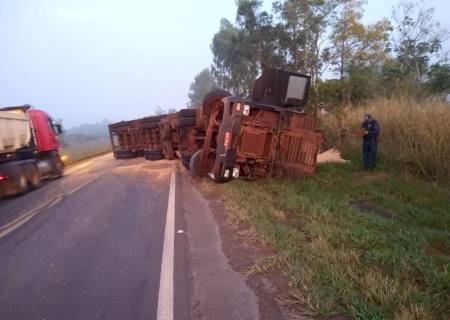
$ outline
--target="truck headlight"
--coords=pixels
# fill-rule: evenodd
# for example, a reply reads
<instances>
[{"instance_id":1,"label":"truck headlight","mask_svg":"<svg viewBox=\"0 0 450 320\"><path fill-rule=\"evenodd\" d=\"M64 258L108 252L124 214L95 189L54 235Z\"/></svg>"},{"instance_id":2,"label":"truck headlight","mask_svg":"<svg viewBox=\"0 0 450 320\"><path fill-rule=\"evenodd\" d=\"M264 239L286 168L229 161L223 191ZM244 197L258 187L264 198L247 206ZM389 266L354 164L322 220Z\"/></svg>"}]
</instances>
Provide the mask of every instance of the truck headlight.
<instances>
[{"instance_id":1,"label":"truck headlight","mask_svg":"<svg viewBox=\"0 0 450 320\"><path fill-rule=\"evenodd\" d=\"M237 178L239 177L240 169L239 167L234 167L233 170L233 178Z\"/></svg>"},{"instance_id":2,"label":"truck headlight","mask_svg":"<svg viewBox=\"0 0 450 320\"><path fill-rule=\"evenodd\" d=\"M243 115L246 116L248 116L250 112L250 106L248 105L244 105Z\"/></svg>"}]
</instances>

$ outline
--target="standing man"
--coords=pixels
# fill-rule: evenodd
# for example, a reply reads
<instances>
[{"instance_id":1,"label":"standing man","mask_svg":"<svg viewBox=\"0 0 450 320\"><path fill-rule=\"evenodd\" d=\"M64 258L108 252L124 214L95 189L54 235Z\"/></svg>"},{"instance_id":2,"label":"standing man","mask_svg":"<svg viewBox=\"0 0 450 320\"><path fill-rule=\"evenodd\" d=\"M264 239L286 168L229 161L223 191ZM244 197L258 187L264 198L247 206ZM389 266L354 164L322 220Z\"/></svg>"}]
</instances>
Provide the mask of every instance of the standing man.
<instances>
[{"instance_id":1,"label":"standing man","mask_svg":"<svg viewBox=\"0 0 450 320\"><path fill-rule=\"evenodd\" d=\"M379 123L373 118L371 114L365 114L365 120L361 127L364 131L363 142L362 146L363 158L363 163L366 170L371 170L375 168L377 159L378 139L380 128Z\"/></svg>"}]
</instances>

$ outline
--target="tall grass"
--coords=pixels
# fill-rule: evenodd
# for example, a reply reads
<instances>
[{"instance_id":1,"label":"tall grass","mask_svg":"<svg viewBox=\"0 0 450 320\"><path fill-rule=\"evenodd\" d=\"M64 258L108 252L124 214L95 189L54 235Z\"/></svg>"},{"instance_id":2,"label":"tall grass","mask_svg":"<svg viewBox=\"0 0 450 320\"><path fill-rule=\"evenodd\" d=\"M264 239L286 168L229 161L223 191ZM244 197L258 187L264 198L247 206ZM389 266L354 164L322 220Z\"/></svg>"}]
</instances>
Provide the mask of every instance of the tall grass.
<instances>
[{"instance_id":1,"label":"tall grass","mask_svg":"<svg viewBox=\"0 0 450 320\"><path fill-rule=\"evenodd\" d=\"M100 140L88 141L77 143L73 142L66 146L61 153L64 158L64 163L67 165L73 164L75 163L94 156L111 151L111 145L109 140L105 139Z\"/></svg>"},{"instance_id":2,"label":"tall grass","mask_svg":"<svg viewBox=\"0 0 450 320\"><path fill-rule=\"evenodd\" d=\"M415 101L407 97L399 97L395 99L380 99L369 103L359 108L347 107L334 114L329 115L323 122L323 126L328 142L344 151L354 152L360 148L360 140L352 134L361 124L364 113L369 112L380 122L381 130L379 149L382 155L392 160L401 167L418 173L429 178L443 182L450 182L450 104L435 100Z\"/></svg>"}]
</instances>

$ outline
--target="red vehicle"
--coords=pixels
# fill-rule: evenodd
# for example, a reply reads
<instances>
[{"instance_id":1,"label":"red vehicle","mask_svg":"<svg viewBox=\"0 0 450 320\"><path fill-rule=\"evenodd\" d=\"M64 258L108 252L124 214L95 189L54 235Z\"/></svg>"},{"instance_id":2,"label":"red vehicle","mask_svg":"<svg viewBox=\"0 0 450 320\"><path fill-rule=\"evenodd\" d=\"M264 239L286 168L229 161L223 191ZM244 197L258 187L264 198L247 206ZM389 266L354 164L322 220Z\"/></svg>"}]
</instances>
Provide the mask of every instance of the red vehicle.
<instances>
[{"instance_id":1,"label":"red vehicle","mask_svg":"<svg viewBox=\"0 0 450 320\"><path fill-rule=\"evenodd\" d=\"M46 112L32 108L28 105L16 107L9 107L0 109L0 197L25 193L30 189L39 187L43 179L61 177L63 173L63 163L60 158L59 151L61 147L59 142L57 136L62 133L62 125L56 124Z\"/></svg>"}]
</instances>

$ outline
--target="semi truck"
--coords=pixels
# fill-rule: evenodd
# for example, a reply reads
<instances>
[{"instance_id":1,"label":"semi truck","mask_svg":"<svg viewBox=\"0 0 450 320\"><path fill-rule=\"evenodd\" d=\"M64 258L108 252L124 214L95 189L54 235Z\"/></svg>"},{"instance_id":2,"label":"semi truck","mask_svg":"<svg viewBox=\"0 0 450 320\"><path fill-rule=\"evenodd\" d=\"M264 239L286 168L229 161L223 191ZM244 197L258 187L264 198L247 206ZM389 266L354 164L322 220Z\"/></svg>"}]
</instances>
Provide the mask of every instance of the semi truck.
<instances>
[{"instance_id":1,"label":"semi truck","mask_svg":"<svg viewBox=\"0 0 450 320\"><path fill-rule=\"evenodd\" d=\"M147 160L172 159L177 155L184 166L190 170L194 176L208 176L216 182L224 182L237 177L248 179L278 175L293 177L314 174L317 156L322 140L322 135L316 128L316 116L307 115L300 111L307 103L311 77L303 74L274 69L265 69L261 75L255 82L251 97L247 99L233 95L223 90L215 90L204 97L202 105L194 109L184 109L172 114L115 123L109 126L112 148L116 158L129 158L143 155Z\"/></svg>"},{"instance_id":2,"label":"semi truck","mask_svg":"<svg viewBox=\"0 0 450 320\"><path fill-rule=\"evenodd\" d=\"M276 176L299 177L305 175L312 175L315 171L316 159L322 140L322 135L316 128L316 117L307 115L300 111L306 106L310 84L310 77L303 74L273 69L265 69L261 75L255 82L251 97L247 99L231 95L224 91L216 91L209 94L205 97L202 105L203 113L208 115L209 122L207 126L203 146L190 157L190 169L195 176L202 176L207 175L216 182L225 182L233 178L253 179L259 177Z\"/></svg>"},{"instance_id":3,"label":"semi truck","mask_svg":"<svg viewBox=\"0 0 450 320\"><path fill-rule=\"evenodd\" d=\"M61 177L63 174L63 163L60 158L59 152L61 149L57 136L62 133L62 126L54 121L47 113L41 110L35 109L28 105L23 106L0 108L0 197L9 196L26 193L28 190L38 188L44 179Z\"/></svg>"}]
</instances>

